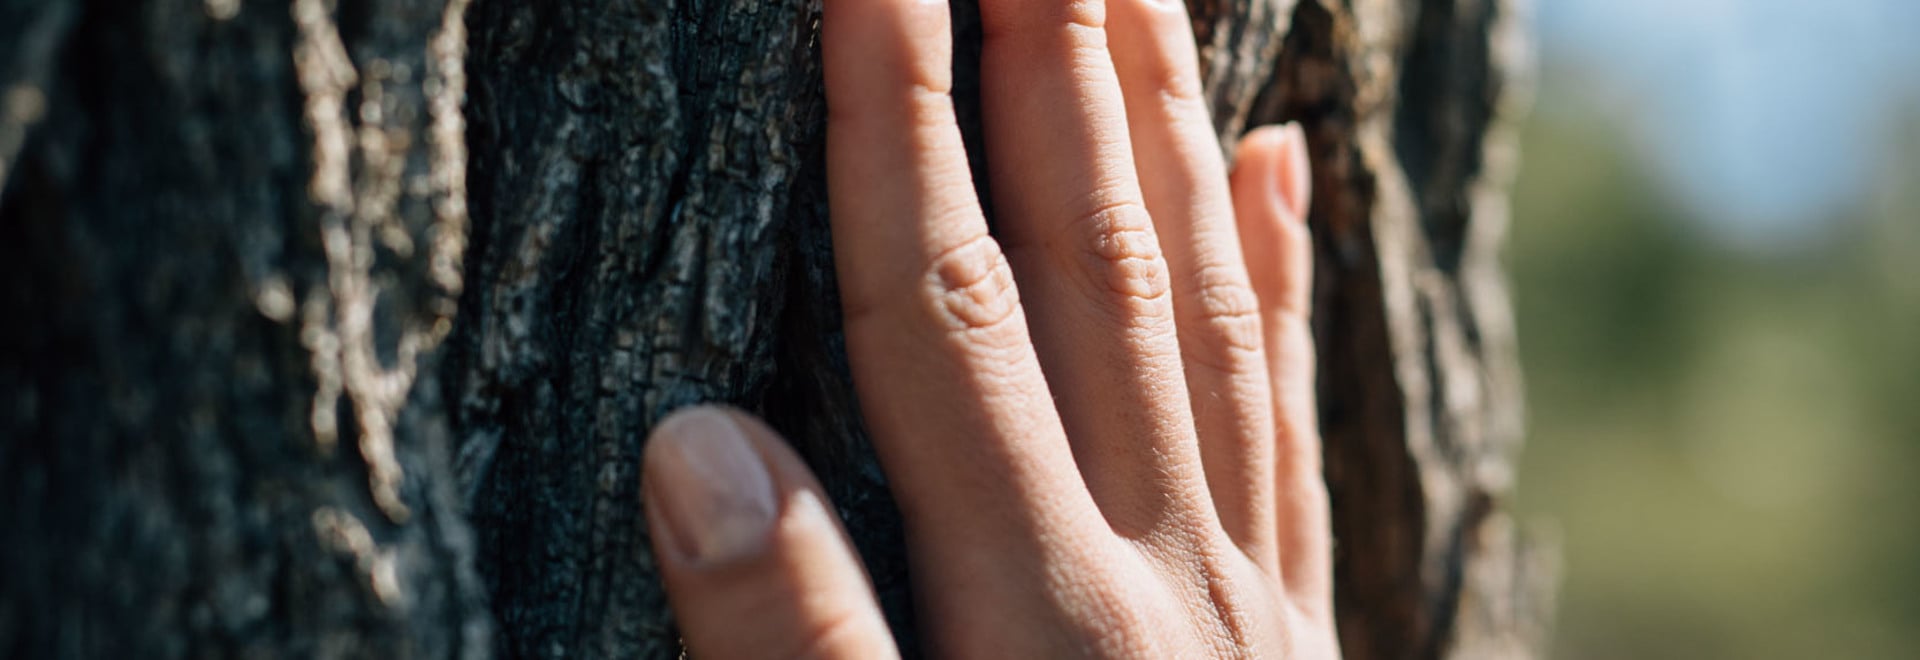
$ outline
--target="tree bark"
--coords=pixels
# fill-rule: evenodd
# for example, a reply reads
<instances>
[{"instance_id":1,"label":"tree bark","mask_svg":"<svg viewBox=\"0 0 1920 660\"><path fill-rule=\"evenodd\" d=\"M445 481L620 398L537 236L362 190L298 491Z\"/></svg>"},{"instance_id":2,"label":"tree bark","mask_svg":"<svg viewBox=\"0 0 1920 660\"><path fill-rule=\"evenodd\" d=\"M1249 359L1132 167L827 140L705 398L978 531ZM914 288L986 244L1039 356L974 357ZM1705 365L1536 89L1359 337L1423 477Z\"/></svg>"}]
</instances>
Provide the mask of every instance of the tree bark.
<instances>
[{"instance_id":1,"label":"tree bark","mask_svg":"<svg viewBox=\"0 0 1920 660\"><path fill-rule=\"evenodd\" d=\"M790 0L14 0L0 3L0 311L0 488L0 653L12 657L184 656L677 657L679 643L656 579L637 497L644 432L673 407L726 401L766 415L818 470L865 559L903 646L915 641L900 522L862 426L845 367L826 218L817 2ZM1313 150L1321 407L1337 541L1337 610L1348 658L1526 656L1543 649L1553 557L1517 533L1506 511L1521 414L1510 312L1497 260L1513 163L1512 124L1524 105L1526 53L1511 0L1197 0L1190 2L1224 149L1250 126L1295 119L1307 126ZM989 158L979 141L977 5L955 0L956 98L978 181Z\"/></svg>"},{"instance_id":2,"label":"tree bark","mask_svg":"<svg viewBox=\"0 0 1920 660\"><path fill-rule=\"evenodd\" d=\"M479 657L491 648L483 585L471 569L472 540L447 466L452 440L440 411L434 347L450 329L465 231L461 121L462 3L416 0L335 6L319 0L246 4L189 0L128 1L4 3L2 158L0 304L9 318L0 328L0 564L0 655L11 657L398 656Z\"/></svg>"}]
</instances>

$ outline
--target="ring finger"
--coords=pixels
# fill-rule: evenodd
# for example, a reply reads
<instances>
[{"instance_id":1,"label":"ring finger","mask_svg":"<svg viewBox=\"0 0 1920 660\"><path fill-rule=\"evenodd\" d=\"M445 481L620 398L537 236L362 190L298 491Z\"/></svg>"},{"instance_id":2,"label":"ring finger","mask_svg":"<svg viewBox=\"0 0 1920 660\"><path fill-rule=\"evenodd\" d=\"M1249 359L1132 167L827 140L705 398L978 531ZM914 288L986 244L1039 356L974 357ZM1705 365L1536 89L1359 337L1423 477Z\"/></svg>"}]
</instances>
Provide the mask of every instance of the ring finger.
<instances>
[{"instance_id":1,"label":"ring finger","mask_svg":"<svg viewBox=\"0 0 1920 660\"><path fill-rule=\"evenodd\" d=\"M1178 0L1112 0L1107 28L1123 93L1140 181L1168 264L1181 354L1209 490L1224 528L1235 543L1271 573L1277 572L1274 502L1274 420L1258 304L1240 248L1224 162L1201 88L1198 59L1185 4Z\"/></svg>"}]
</instances>

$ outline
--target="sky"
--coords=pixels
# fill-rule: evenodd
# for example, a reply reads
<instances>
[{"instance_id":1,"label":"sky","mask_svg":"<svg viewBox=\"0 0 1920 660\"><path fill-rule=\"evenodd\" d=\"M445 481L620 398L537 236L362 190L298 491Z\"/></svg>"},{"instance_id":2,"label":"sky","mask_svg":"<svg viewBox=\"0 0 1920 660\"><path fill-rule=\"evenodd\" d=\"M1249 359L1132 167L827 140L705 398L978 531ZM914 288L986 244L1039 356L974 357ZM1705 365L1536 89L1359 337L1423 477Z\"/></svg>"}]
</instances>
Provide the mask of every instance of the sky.
<instances>
[{"instance_id":1,"label":"sky","mask_svg":"<svg viewBox=\"0 0 1920 660\"><path fill-rule=\"evenodd\" d=\"M1880 174L1885 132L1899 116L1920 111L1920 0L1532 0L1546 77L1577 72L1584 88L1571 90L1544 79L1541 111L1551 111L1555 102L1617 107L1637 144L1632 145L1719 241L1762 250L1818 237L1843 207L1864 195Z\"/></svg>"}]
</instances>

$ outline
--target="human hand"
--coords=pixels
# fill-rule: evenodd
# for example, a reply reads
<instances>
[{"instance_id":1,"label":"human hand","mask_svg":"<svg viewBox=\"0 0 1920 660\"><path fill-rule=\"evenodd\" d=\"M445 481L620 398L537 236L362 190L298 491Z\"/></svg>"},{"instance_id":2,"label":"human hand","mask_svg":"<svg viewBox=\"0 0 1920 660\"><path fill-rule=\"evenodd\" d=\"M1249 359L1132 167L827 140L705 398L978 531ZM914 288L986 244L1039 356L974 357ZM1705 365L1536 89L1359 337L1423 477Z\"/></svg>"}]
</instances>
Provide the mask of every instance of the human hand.
<instances>
[{"instance_id":1,"label":"human hand","mask_svg":"<svg viewBox=\"0 0 1920 660\"><path fill-rule=\"evenodd\" d=\"M1303 134L1297 128L1256 130L1244 140L1230 181L1201 91L1190 21L1178 0L983 0L982 106L1001 236L989 237L953 113L948 8L937 0L827 0L823 27L829 107L828 184L850 362L866 420L904 516L923 636L932 654L969 657L1337 657L1330 593L1330 534L1313 401L1313 354L1307 322L1311 252L1303 222L1309 187ZM645 501L668 594L694 657L886 657L896 652L866 580L813 475L770 429L740 412L703 408L673 415L656 429L646 451Z\"/></svg>"}]
</instances>

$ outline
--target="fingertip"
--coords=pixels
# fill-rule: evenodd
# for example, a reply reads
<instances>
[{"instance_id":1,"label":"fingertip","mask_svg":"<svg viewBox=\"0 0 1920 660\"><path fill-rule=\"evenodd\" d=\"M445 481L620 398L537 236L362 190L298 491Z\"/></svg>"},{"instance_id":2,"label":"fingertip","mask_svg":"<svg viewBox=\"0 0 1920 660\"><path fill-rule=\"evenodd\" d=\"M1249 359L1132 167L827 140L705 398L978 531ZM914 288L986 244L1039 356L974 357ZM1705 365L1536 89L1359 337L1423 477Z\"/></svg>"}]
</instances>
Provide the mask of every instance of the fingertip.
<instances>
[{"instance_id":1,"label":"fingertip","mask_svg":"<svg viewBox=\"0 0 1920 660\"><path fill-rule=\"evenodd\" d=\"M1246 212L1280 221L1303 222L1309 212L1312 189L1311 162L1307 136L1303 127L1296 122L1258 127L1243 137L1238 149L1231 178L1237 203L1247 202L1240 210Z\"/></svg>"},{"instance_id":2,"label":"fingertip","mask_svg":"<svg viewBox=\"0 0 1920 660\"><path fill-rule=\"evenodd\" d=\"M1235 211L1244 256L1263 307L1303 312L1311 274L1313 251L1306 223L1311 185L1310 161L1307 155L1305 132L1296 124L1263 126L1248 133L1240 142L1230 180Z\"/></svg>"},{"instance_id":3,"label":"fingertip","mask_svg":"<svg viewBox=\"0 0 1920 660\"><path fill-rule=\"evenodd\" d=\"M854 120L865 120L877 114L884 117L905 95L919 89L945 95L952 86L950 13L945 0L828 0L822 7L822 53L830 114L853 114Z\"/></svg>"},{"instance_id":4,"label":"fingertip","mask_svg":"<svg viewBox=\"0 0 1920 660\"><path fill-rule=\"evenodd\" d=\"M718 407L697 407L681 410L662 420L649 437L644 454L643 491L656 499L650 511L658 515L656 528L668 542L665 548L689 564L703 564L723 562L758 553L775 519L778 507L774 483L762 456L736 420Z\"/></svg>"},{"instance_id":5,"label":"fingertip","mask_svg":"<svg viewBox=\"0 0 1920 660\"><path fill-rule=\"evenodd\" d=\"M680 410L662 420L649 437L642 471L644 506L661 575L687 647L695 657L887 657L897 654L865 573L816 479L779 436L748 413L720 407L701 406Z\"/></svg>"}]
</instances>

